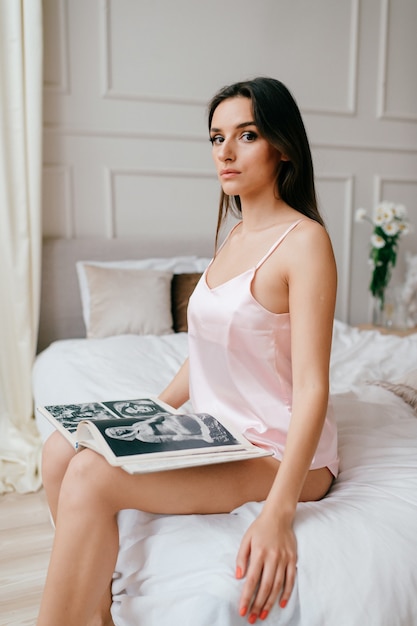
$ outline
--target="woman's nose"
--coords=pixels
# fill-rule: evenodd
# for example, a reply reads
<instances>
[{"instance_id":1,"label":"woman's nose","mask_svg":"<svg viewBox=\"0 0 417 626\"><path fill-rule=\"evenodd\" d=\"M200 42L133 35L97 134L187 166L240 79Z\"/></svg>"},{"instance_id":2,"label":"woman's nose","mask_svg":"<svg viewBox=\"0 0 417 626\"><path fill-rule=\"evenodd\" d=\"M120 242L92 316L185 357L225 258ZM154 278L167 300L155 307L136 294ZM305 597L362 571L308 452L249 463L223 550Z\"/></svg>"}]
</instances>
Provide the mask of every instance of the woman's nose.
<instances>
[{"instance_id":1,"label":"woman's nose","mask_svg":"<svg viewBox=\"0 0 417 626\"><path fill-rule=\"evenodd\" d=\"M221 145L220 152L219 156L222 161L233 161L235 157L233 148L231 142L225 139Z\"/></svg>"}]
</instances>

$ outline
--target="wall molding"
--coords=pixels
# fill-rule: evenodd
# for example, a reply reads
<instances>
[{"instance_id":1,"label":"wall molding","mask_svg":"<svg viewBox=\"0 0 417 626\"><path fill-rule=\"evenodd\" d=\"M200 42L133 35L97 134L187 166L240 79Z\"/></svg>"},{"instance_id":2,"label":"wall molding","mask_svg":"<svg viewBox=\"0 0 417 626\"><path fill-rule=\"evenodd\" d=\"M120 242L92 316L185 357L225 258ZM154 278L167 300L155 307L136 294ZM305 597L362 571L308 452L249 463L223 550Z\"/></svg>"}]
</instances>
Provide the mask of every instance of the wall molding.
<instances>
[{"instance_id":1,"label":"wall molding","mask_svg":"<svg viewBox=\"0 0 417 626\"><path fill-rule=\"evenodd\" d=\"M378 119L406 122L417 122L417 116L406 112L396 111L391 111L387 110L388 61L389 49L389 34L390 10L391 0L381 0L381 15L380 26L379 49L379 63L378 76L377 99L377 115Z\"/></svg>"},{"instance_id":2,"label":"wall molding","mask_svg":"<svg viewBox=\"0 0 417 626\"><path fill-rule=\"evenodd\" d=\"M64 181L63 188L64 192L63 199L63 206L59 206L59 211L64 214L64 232L61 236L67 239L71 239L76 236L75 220L73 199L74 197L73 191L74 187L73 174L73 169L72 165L62 164L44 163L42 168L43 174L55 174L61 175ZM46 191L46 187L44 184L43 195Z\"/></svg>"},{"instance_id":3,"label":"wall molding","mask_svg":"<svg viewBox=\"0 0 417 626\"><path fill-rule=\"evenodd\" d=\"M377 204L383 200L383 186L385 183L410 184L417 185L417 177L398 177L374 175L374 203ZM395 202L397 201L393 198L385 200Z\"/></svg>"},{"instance_id":4,"label":"wall molding","mask_svg":"<svg viewBox=\"0 0 417 626\"><path fill-rule=\"evenodd\" d=\"M384 119L386 114L385 112L386 102L387 69L388 41L388 32L389 4L389 0L381 0L381 13L380 24L379 47L379 61L378 76L377 99L377 115L378 119Z\"/></svg>"},{"instance_id":5,"label":"wall molding","mask_svg":"<svg viewBox=\"0 0 417 626\"><path fill-rule=\"evenodd\" d=\"M124 131L101 129L73 128L64 126L49 124L44 124L43 130L47 133L58 134L63 136L87 138L106 139L141 140L148 140L172 141L199 142L208 143L208 135L195 135L189 134L185 135L172 133L165 133L141 131Z\"/></svg>"},{"instance_id":6,"label":"wall molding","mask_svg":"<svg viewBox=\"0 0 417 626\"><path fill-rule=\"evenodd\" d=\"M396 153L415 154L417 155L417 147L415 148L409 146L388 144L386 145L364 144L355 144L341 143L334 144L327 142L318 142L320 143L310 142L311 148L327 150L334 150L364 152L381 152L385 153L390 152Z\"/></svg>"},{"instance_id":7,"label":"wall molding","mask_svg":"<svg viewBox=\"0 0 417 626\"><path fill-rule=\"evenodd\" d=\"M44 124L43 131L48 134L57 134L62 136L86 138L105 139L138 140L176 141L199 143L207 143L207 136L202 134L189 134L185 135L172 133L163 133L140 131L124 131L101 129L72 128L70 127L51 124ZM417 147L390 144L385 145L350 143L343 142L333 143L320 141L320 142L310 141L310 146L315 149L368 152L387 152L417 154Z\"/></svg>"},{"instance_id":8,"label":"wall molding","mask_svg":"<svg viewBox=\"0 0 417 626\"><path fill-rule=\"evenodd\" d=\"M349 42L349 57L347 77L348 81L348 86L347 103L346 108L340 108L312 107L306 106L300 107L303 113L319 115L322 114L338 116L354 116L357 110L358 75L359 53L359 31L360 25L359 21L360 11L360 0L351 0L351 16Z\"/></svg>"},{"instance_id":9,"label":"wall molding","mask_svg":"<svg viewBox=\"0 0 417 626\"><path fill-rule=\"evenodd\" d=\"M68 20L66 0L53 0L58 3L59 20L58 27L59 31L60 53L60 64L59 66L60 82L48 82L44 80L43 85L45 91L49 93L64 95L70 95L70 72L69 51Z\"/></svg>"},{"instance_id":10,"label":"wall molding","mask_svg":"<svg viewBox=\"0 0 417 626\"><path fill-rule=\"evenodd\" d=\"M105 213L106 234L107 238L117 238L116 215L116 190L115 192L116 181L119 176L145 177L153 177L161 179L165 178L196 179L210 179L216 182L217 176L215 172L203 170L191 170L156 168L149 169L145 168L104 168L105 186Z\"/></svg>"},{"instance_id":11,"label":"wall molding","mask_svg":"<svg viewBox=\"0 0 417 626\"><path fill-rule=\"evenodd\" d=\"M195 98L186 98L171 96L160 96L153 94L125 92L115 89L113 85L113 76L111 58L111 0L102 0L101 21L101 43L103 64L102 81L102 96L104 99L121 100L169 104L178 104L188 106L207 106L206 100Z\"/></svg>"},{"instance_id":12,"label":"wall molding","mask_svg":"<svg viewBox=\"0 0 417 626\"><path fill-rule=\"evenodd\" d=\"M339 278L338 283L341 288L338 294L341 311L340 316L341 321L348 322L349 318L350 293L351 287L352 237L353 212L354 182L354 174L324 173L316 176L316 180L323 182L329 181L332 182L341 182L344 186L344 199L343 222L342 226L343 232L343 242L342 267L338 268Z\"/></svg>"},{"instance_id":13,"label":"wall molding","mask_svg":"<svg viewBox=\"0 0 417 626\"><path fill-rule=\"evenodd\" d=\"M188 106L207 106L207 100L200 98L187 98L169 95L162 96L154 94L123 91L116 89L113 84L113 76L111 56L111 6L112 0L102 0L101 21L101 44L103 64L102 81L102 98L107 99L125 101L147 102L171 105L172 104ZM347 74L348 90L346 107L341 108L323 107L313 107L305 106L301 108L303 112L317 115L352 116L356 115L358 76L359 39L359 18L360 0L351 0L351 14L349 38L349 58Z\"/></svg>"}]
</instances>

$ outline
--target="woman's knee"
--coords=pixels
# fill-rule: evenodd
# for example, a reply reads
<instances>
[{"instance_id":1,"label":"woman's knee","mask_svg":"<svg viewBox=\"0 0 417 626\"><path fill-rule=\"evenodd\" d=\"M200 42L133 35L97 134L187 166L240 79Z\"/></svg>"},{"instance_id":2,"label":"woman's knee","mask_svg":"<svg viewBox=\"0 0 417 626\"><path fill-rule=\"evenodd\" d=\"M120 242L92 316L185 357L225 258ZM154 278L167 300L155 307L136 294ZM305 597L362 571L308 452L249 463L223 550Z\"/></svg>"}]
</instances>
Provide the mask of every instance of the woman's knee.
<instances>
[{"instance_id":1,"label":"woman's knee","mask_svg":"<svg viewBox=\"0 0 417 626\"><path fill-rule=\"evenodd\" d=\"M112 468L102 456L88 449L84 449L75 455L70 461L62 482L60 497L60 504L63 500L68 506L75 507L94 506L94 502L105 505L106 497L111 479L110 474Z\"/></svg>"},{"instance_id":2,"label":"woman's knee","mask_svg":"<svg viewBox=\"0 0 417 626\"><path fill-rule=\"evenodd\" d=\"M42 454L42 476L44 484L49 484L55 482L61 482L69 464L75 453L75 451L65 438L58 432L54 432L44 443Z\"/></svg>"}]
</instances>

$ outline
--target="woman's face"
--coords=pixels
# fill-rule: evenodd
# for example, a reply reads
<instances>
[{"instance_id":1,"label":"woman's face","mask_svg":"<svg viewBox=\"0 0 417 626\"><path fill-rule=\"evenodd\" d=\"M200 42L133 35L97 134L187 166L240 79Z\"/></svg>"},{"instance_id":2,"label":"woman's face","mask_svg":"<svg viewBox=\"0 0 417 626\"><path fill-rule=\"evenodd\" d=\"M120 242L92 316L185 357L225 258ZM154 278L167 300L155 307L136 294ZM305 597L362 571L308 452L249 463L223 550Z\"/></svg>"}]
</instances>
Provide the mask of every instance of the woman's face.
<instances>
[{"instance_id":1,"label":"woman's face","mask_svg":"<svg viewBox=\"0 0 417 626\"><path fill-rule=\"evenodd\" d=\"M133 416L151 413L154 411L154 408L144 403L128 402L122 402L120 403L115 403L114 407L120 414L129 416Z\"/></svg>"},{"instance_id":2,"label":"woman's face","mask_svg":"<svg viewBox=\"0 0 417 626\"><path fill-rule=\"evenodd\" d=\"M277 170L282 157L281 153L272 146L265 138L261 136L254 122L251 99L243 97L235 97L223 101L214 111L210 132L213 157L223 190L228 195L238 195L242 200L252 198L268 190L275 192Z\"/></svg>"}]
</instances>

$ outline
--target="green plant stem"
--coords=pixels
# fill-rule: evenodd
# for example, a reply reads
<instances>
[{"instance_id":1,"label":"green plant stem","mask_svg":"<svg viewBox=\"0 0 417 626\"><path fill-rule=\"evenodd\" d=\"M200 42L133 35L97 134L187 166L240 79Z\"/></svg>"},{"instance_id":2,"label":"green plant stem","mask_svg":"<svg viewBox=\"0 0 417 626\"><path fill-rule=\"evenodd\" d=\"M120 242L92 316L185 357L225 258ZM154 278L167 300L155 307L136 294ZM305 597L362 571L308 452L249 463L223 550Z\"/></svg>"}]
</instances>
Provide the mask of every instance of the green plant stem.
<instances>
[{"instance_id":1,"label":"green plant stem","mask_svg":"<svg viewBox=\"0 0 417 626\"><path fill-rule=\"evenodd\" d=\"M388 236L378 225L373 232L383 238L385 242L384 246L380 248L372 247L370 254L371 259L374 267L369 288L373 296L379 299L382 309L384 305L385 290L388 285L391 278L391 269L395 266L397 257L397 249L399 233L393 236Z\"/></svg>"}]
</instances>

